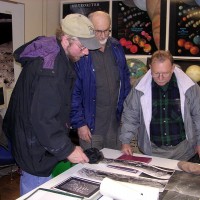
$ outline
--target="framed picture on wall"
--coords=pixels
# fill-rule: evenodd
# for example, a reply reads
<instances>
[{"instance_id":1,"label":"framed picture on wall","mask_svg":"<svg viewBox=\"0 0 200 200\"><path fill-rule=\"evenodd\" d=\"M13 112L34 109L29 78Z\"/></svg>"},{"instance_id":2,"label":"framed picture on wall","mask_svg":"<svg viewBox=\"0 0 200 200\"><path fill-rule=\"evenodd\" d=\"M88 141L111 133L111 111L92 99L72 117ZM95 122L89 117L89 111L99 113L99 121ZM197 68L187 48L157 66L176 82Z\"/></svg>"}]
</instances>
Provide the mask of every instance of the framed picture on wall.
<instances>
[{"instance_id":1,"label":"framed picture on wall","mask_svg":"<svg viewBox=\"0 0 200 200\"><path fill-rule=\"evenodd\" d=\"M200 2L198 1L174 1L170 0L170 14L169 19L170 17L169 32L169 49L173 55L173 56L188 57L200 57Z\"/></svg>"},{"instance_id":2,"label":"framed picture on wall","mask_svg":"<svg viewBox=\"0 0 200 200\"><path fill-rule=\"evenodd\" d=\"M92 12L99 10L104 11L108 13L109 13L109 1L100 1L82 2L78 1L74 0L76 1L61 1L61 10L60 15L61 13L61 19L63 19L67 14L78 13L82 14L86 16Z\"/></svg>"},{"instance_id":3,"label":"framed picture on wall","mask_svg":"<svg viewBox=\"0 0 200 200\"><path fill-rule=\"evenodd\" d=\"M0 13L0 30L1 28L0 35L0 83L5 83L5 86L10 87L14 82L14 70L13 51L13 43L12 39L13 34L12 27L13 26L12 21L12 16L13 15L9 14Z\"/></svg>"},{"instance_id":4,"label":"framed picture on wall","mask_svg":"<svg viewBox=\"0 0 200 200\"><path fill-rule=\"evenodd\" d=\"M189 77L200 85L200 61L196 59L191 59L187 60L181 59L174 59L174 63L179 66L180 66L180 67Z\"/></svg>"},{"instance_id":5,"label":"framed picture on wall","mask_svg":"<svg viewBox=\"0 0 200 200\"><path fill-rule=\"evenodd\" d=\"M153 35L152 28L152 22L149 15L148 14L147 10L145 1L141 1L141 3L145 3L144 5L138 5L134 4L134 1L113 1L112 6L112 36L119 40L121 44L124 48L126 54L133 55L150 55L157 49Z\"/></svg>"}]
</instances>

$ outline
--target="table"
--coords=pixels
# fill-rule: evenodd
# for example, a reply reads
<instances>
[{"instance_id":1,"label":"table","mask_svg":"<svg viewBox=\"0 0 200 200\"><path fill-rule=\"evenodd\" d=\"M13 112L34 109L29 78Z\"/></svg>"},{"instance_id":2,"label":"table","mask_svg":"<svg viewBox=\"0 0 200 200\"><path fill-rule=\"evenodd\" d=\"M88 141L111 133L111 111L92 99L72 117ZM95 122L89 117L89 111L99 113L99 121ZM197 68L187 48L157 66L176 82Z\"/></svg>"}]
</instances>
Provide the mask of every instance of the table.
<instances>
[{"instance_id":1,"label":"table","mask_svg":"<svg viewBox=\"0 0 200 200\"><path fill-rule=\"evenodd\" d=\"M40 187L49 189L50 188L62 182L74 174L79 170L86 166L91 165L87 163L88 164L78 164L66 171L47 182L40 186ZM171 169L177 170L178 173L184 173L182 172L180 171L177 166L178 160L167 159L163 158L155 157L151 156L152 159L150 163L152 165L154 165ZM104 148L102 151L104 155L104 157L109 158L113 158L113 159L117 158L123 154L120 151L111 149ZM17 199L17 200L21 200L24 199L31 194L34 190L30 192ZM165 192L160 199L167 200L171 198L172 197L167 198L167 192ZM170 192L169 196L174 194L174 195L178 195L176 191L171 191L173 192ZM136 154L134 153L135 156L143 156L147 157L146 155L138 154ZM193 200L199 199L200 198L200 194L194 194L199 196L197 199L196 196ZM180 199L183 197L179 198L181 197L177 197L177 200ZM184 174L188 175L188 173L186 173ZM36 187L35 191L37 189ZM200 185L199 183L196 184L198 184Z\"/></svg>"}]
</instances>

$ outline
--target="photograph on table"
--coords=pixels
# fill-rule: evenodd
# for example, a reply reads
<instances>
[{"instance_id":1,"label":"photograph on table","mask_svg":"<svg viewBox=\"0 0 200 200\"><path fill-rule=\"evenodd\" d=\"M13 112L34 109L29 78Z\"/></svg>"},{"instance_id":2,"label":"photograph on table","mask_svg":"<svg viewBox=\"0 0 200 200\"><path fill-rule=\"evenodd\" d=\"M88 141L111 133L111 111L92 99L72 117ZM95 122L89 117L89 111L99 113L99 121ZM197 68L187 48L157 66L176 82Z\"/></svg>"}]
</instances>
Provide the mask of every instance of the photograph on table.
<instances>
[{"instance_id":1,"label":"photograph on table","mask_svg":"<svg viewBox=\"0 0 200 200\"><path fill-rule=\"evenodd\" d=\"M76 177L70 177L70 178L61 183L54 187L56 189L60 189L58 190L64 191L71 194L78 195L83 197L90 198L94 195L96 196L100 188L100 183L83 179Z\"/></svg>"},{"instance_id":2,"label":"photograph on table","mask_svg":"<svg viewBox=\"0 0 200 200\"><path fill-rule=\"evenodd\" d=\"M129 169L136 170L148 176L153 178L164 179L169 179L172 175L174 171L174 170L169 169L165 169L152 165L142 162L137 161L133 161L116 159L105 158L99 163L103 163L107 165L107 167L111 167L113 168L120 167L117 169L125 170L122 168L127 168L127 170Z\"/></svg>"},{"instance_id":3,"label":"photograph on table","mask_svg":"<svg viewBox=\"0 0 200 200\"><path fill-rule=\"evenodd\" d=\"M109 13L109 1L103 1L103 0L98 2L94 1L95 2L81 2L76 0L74 1L62 1L61 4L61 19L65 17L66 15L74 13L79 13L86 16L91 13L100 10Z\"/></svg>"},{"instance_id":4,"label":"photograph on table","mask_svg":"<svg viewBox=\"0 0 200 200\"><path fill-rule=\"evenodd\" d=\"M131 175L126 175L128 174L123 172L125 171L120 170L119 169L117 174L115 169L115 173L107 171L108 170L99 170L88 168L82 168L77 172L79 177L83 177L83 178L92 180L97 181L101 181L106 177L116 181L119 181L127 183L131 183L140 185L153 187L158 188L160 192L163 192L169 180L163 179L152 178L139 176L134 175L130 173L129 174Z\"/></svg>"},{"instance_id":5,"label":"photograph on table","mask_svg":"<svg viewBox=\"0 0 200 200\"><path fill-rule=\"evenodd\" d=\"M173 56L197 57L200 57L200 1L198 0L185 0L179 1L181 0L177 1L170 1L170 15L169 22L170 20L169 29L169 49L171 52Z\"/></svg>"},{"instance_id":6,"label":"photograph on table","mask_svg":"<svg viewBox=\"0 0 200 200\"><path fill-rule=\"evenodd\" d=\"M160 47L160 1L155 0L151 1L146 0L138 1L134 0L130 1L131 0L126 0L124 1L113 1L112 6L112 36L118 39L123 47L126 54L133 55L150 55L156 50Z\"/></svg>"},{"instance_id":7,"label":"photograph on table","mask_svg":"<svg viewBox=\"0 0 200 200\"><path fill-rule=\"evenodd\" d=\"M193 197L188 195L182 194L178 192L166 190L162 193L160 193L159 198L161 200L174 200L172 199L177 200L175 199L180 200L199 200L199 198L197 197Z\"/></svg>"},{"instance_id":8,"label":"photograph on table","mask_svg":"<svg viewBox=\"0 0 200 200\"><path fill-rule=\"evenodd\" d=\"M191 197L187 199L192 199L192 197L198 197L199 200L200 196L199 190L200 180L199 175L195 175L195 174L188 173L181 171L175 171L173 175L169 181L166 187L166 190L177 192L183 195L187 195ZM180 199L182 199L181 197Z\"/></svg>"}]
</instances>

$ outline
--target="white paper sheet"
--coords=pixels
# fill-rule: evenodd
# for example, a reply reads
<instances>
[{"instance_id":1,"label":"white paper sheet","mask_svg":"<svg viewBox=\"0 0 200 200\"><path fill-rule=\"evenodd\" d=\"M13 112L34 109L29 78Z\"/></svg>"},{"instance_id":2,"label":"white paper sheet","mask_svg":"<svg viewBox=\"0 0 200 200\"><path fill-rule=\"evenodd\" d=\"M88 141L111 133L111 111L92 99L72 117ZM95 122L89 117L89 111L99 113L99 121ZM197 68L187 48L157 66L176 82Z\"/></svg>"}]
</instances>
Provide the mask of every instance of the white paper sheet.
<instances>
[{"instance_id":1,"label":"white paper sheet","mask_svg":"<svg viewBox=\"0 0 200 200\"><path fill-rule=\"evenodd\" d=\"M127 183L116 181L113 180L108 178L104 178L100 186L100 193L105 196L115 200L157 200L159 196L159 189L157 188L147 186L143 186L135 184Z\"/></svg>"}]
</instances>

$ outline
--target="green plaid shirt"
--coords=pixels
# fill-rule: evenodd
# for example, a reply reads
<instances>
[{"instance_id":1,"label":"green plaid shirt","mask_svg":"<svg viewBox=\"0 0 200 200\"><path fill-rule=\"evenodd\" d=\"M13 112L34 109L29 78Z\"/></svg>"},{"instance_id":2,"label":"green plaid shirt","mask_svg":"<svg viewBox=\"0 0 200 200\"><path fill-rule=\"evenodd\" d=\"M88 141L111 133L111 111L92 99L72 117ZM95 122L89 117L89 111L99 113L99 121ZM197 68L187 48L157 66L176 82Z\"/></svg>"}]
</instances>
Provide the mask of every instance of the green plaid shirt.
<instances>
[{"instance_id":1,"label":"green plaid shirt","mask_svg":"<svg viewBox=\"0 0 200 200\"><path fill-rule=\"evenodd\" d=\"M174 72L171 79L165 86L160 86L156 84L154 80L152 80L152 117L150 125L150 138L152 142L158 146L164 145L165 146L175 146L185 139L186 138L185 133L184 125L181 112L180 94L175 75L174 76Z\"/></svg>"}]
</instances>

